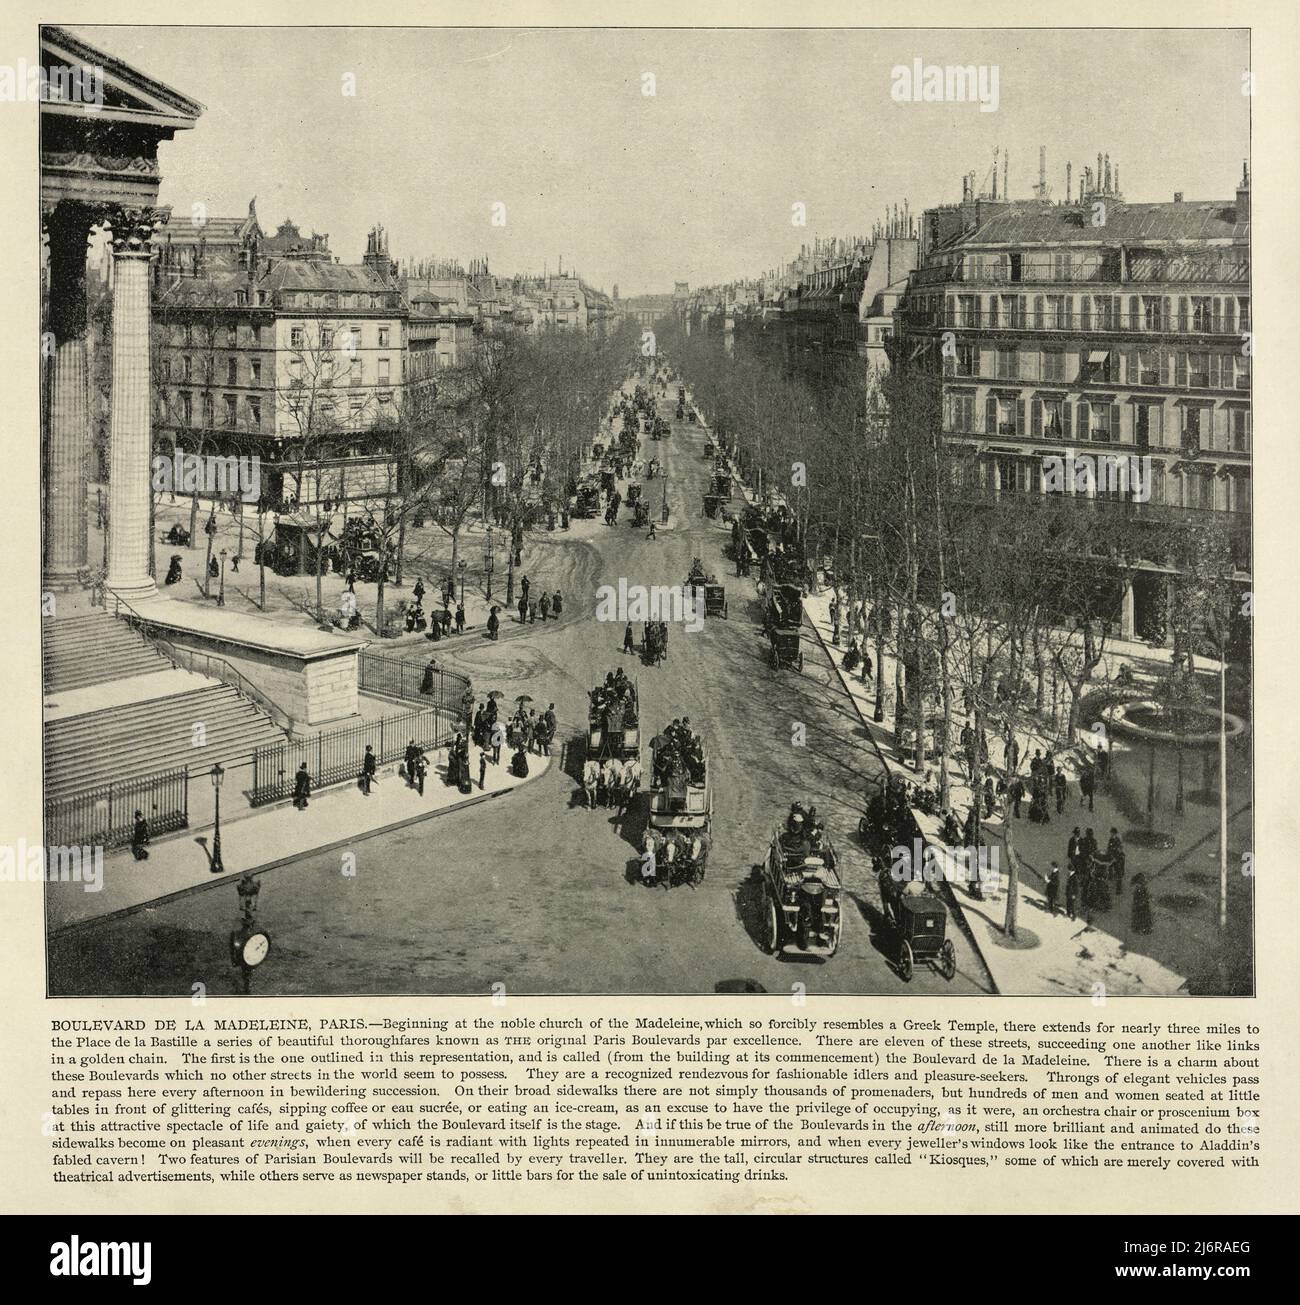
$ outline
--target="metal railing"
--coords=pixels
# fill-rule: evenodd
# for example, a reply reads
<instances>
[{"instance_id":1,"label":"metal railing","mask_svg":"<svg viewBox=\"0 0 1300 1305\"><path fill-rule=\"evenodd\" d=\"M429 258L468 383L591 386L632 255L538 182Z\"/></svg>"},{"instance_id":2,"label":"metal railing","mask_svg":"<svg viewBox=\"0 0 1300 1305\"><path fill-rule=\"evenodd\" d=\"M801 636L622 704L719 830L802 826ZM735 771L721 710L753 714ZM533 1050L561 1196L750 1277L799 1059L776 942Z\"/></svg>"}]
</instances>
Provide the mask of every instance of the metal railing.
<instances>
[{"instance_id":1,"label":"metal railing","mask_svg":"<svg viewBox=\"0 0 1300 1305\"><path fill-rule=\"evenodd\" d=\"M135 811L139 810L145 817L151 836L186 828L188 824L188 770L181 768L126 779L91 788L45 803L45 839L47 846L119 846L129 843L133 837Z\"/></svg>"},{"instance_id":2,"label":"metal railing","mask_svg":"<svg viewBox=\"0 0 1300 1305\"><path fill-rule=\"evenodd\" d=\"M367 743L372 747L378 766L402 759L411 740L428 751L450 742L462 719L433 707L360 723L279 744L262 745L254 751L250 804L255 807L286 799L293 794L296 771L305 762L313 791L330 785L359 779Z\"/></svg>"},{"instance_id":3,"label":"metal railing","mask_svg":"<svg viewBox=\"0 0 1300 1305\"><path fill-rule=\"evenodd\" d=\"M359 656L360 672L359 687L361 691L431 706L460 720L467 720L472 683L469 677L416 662L364 651Z\"/></svg>"},{"instance_id":4,"label":"metal railing","mask_svg":"<svg viewBox=\"0 0 1300 1305\"><path fill-rule=\"evenodd\" d=\"M1233 337L1251 330L1249 314L1237 315L1230 319L1226 315L1199 321L1177 312L1148 313L1141 308L1136 315L1126 310L1086 314L1048 311L1038 312L1028 305L1022 309L1013 309L993 315L985 308L963 311L961 307L930 310L918 309L902 310L899 315L906 326L919 328L1019 332L1053 332L1089 335L1125 334L1206 337Z\"/></svg>"}]
</instances>

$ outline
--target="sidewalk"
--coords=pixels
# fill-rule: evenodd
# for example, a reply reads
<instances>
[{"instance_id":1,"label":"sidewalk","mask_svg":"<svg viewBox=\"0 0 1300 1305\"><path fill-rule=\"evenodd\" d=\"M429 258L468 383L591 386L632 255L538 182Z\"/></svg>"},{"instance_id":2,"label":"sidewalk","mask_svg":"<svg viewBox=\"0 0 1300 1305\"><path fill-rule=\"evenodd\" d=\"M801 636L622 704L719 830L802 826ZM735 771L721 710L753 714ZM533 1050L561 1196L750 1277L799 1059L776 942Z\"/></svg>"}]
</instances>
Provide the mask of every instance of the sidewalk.
<instances>
[{"instance_id":1,"label":"sidewalk","mask_svg":"<svg viewBox=\"0 0 1300 1305\"><path fill-rule=\"evenodd\" d=\"M965 888L954 886L953 893L998 992L1009 995L1173 995L1184 988L1185 977L1152 957L1130 951L1124 938L1080 920L1047 913L1037 862L1048 863L1039 847L1042 827L1017 821L1015 841L1021 872L1016 940L1009 939L1003 932L1008 884L1004 869L995 888L984 885L985 900L974 899ZM864 683L859 675L843 673L843 650L831 643L830 590L805 598L805 611L888 770L899 770L908 781L920 778L896 748L891 729L873 721L876 679ZM949 761L950 803L960 817L970 806L971 794L955 761ZM925 840L940 845L941 818L912 809ZM1103 847L1114 818L1099 799L1097 811L1088 814ZM893 659L886 654L884 666L873 668L885 676L885 717L892 716ZM1025 734L1021 739L1022 759L1052 745L1041 736ZM1073 783L1061 824L1077 812L1078 788ZM985 831L1000 839L1004 821L998 815L984 822ZM1142 867L1140 851L1129 849L1127 879ZM1003 764L1001 739L990 742L990 764ZM1064 843L1069 824L1060 833L1059 859L1064 862ZM1118 916L1127 905L1122 901L1109 915Z\"/></svg>"},{"instance_id":2,"label":"sidewalk","mask_svg":"<svg viewBox=\"0 0 1300 1305\"><path fill-rule=\"evenodd\" d=\"M129 848L104 855L101 889L92 893L76 882L50 882L46 884L47 932L54 935L106 917L127 913L194 891L235 882L246 870L261 873L309 854L351 847L365 838L506 794L548 772L555 758L529 754L529 778L520 781L509 774L504 753L501 765L488 766L485 789L466 796L445 785L446 749L432 755L423 798L398 777L395 766L381 768L368 798L355 783L333 787L312 796L308 809L300 812L289 801L222 823L222 856L225 874L212 874L210 864L212 826L192 828L150 845L147 861L136 861ZM477 758L471 751L471 775L477 778Z\"/></svg>"}]
</instances>

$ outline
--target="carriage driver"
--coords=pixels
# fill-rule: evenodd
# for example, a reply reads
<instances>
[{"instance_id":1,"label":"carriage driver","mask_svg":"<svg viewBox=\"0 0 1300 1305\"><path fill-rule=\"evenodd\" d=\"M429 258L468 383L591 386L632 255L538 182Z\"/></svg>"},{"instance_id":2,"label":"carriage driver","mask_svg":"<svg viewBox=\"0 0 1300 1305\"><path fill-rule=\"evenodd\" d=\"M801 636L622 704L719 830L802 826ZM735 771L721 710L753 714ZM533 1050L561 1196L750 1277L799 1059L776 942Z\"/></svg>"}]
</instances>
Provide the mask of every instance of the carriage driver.
<instances>
[{"instance_id":1,"label":"carriage driver","mask_svg":"<svg viewBox=\"0 0 1300 1305\"><path fill-rule=\"evenodd\" d=\"M805 823L803 814L797 809L791 812L788 818L786 831L781 835L779 840L783 854L789 860L802 860L807 858L811 849L804 827Z\"/></svg>"}]
</instances>

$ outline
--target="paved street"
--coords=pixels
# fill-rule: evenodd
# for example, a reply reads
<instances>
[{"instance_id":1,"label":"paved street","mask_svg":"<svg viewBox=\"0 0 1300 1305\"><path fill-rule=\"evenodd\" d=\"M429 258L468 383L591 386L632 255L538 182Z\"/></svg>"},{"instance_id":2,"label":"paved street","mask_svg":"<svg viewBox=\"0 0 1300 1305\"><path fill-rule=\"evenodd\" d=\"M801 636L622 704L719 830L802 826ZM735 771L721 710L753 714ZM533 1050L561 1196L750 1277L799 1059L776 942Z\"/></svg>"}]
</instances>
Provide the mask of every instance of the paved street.
<instances>
[{"instance_id":1,"label":"paved street","mask_svg":"<svg viewBox=\"0 0 1300 1305\"><path fill-rule=\"evenodd\" d=\"M567 620L491 644L475 635L440 645L439 662L471 675L480 694L493 686L555 704L564 739L583 733L588 689L622 660L639 685L645 740L676 716L689 716L708 748L715 802L712 858L702 887L649 890L640 884L637 848L644 825L644 800L621 825L609 810L583 810L577 782L560 767L503 799L357 842L355 877L341 874L339 851L304 857L263 877L258 919L274 939L271 957L256 973L255 993L487 993L497 982L519 992L702 993L727 980L752 979L773 993L804 983L810 992L978 994L991 990L982 962L953 923L959 970L951 984L924 968L905 986L889 964L890 939L879 927L878 897L855 833L862 801L882 766L813 633L805 629L805 672L769 670L753 580L738 580L722 553L728 530L702 517L701 500L709 469L699 428L675 422L670 441L642 440L642 454L666 460L670 522L654 542L630 526L626 509L615 528L593 520L528 542L524 568L535 586L564 592ZM238 913L233 889L195 893L50 943L51 983L55 993L189 993L196 982L219 994L235 987L225 941ZM839 954L827 961L770 958L757 945L759 893L750 873L795 797L815 802L837 847L849 903ZM668 661L652 669L621 655L622 625L595 622L596 588L600 583L682 584L695 553L728 585L729 619L712 618L694 635L672 626ZM664 482L646 484L647 500L657 510ZM791 743L795 721L806 726L806 747Z\"/></svg>"}]
</instances>

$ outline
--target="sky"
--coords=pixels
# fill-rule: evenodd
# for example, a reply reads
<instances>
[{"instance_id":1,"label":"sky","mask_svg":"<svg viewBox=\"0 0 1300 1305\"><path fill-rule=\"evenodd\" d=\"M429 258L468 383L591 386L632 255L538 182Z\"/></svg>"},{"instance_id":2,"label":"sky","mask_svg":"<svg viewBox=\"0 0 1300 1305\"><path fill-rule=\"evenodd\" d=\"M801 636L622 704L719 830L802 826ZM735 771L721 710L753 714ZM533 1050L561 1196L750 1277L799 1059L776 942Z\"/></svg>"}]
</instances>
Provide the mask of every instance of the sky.
<instances>
[{"instance_id":1,"label":"sky","mask_svg":"<svg viewBox=\"0 0 1300 1305\"><path fill-rule=\"evenodd\" d=\"M964 172L988 176L995 146L1009 153L1011 198L1027 198L1038 178L1039 145L1047 146L1047 180L1059 197L1072 160L1076 193L1080 169L1107 151L1130 201L1231 199L1249 149L1249 35L1244 31L1033 30L624 30L120 27L80 26L78 35L207 106L196 127L161 146L162 202L182 221L200 201L210 216L242 216L255 195L262 229L271 231L284 219L329 235L331 250L345 262L359 262L373 224L387 228L392 258L486 258L498 274L575 268L589 284L626 296L755 276L793 256L816 236L867 234L888 207L908 201L911 211L959 199ZM997 70L998 104L897 102L893 68L974 64Z\"/></svg>"}]
</instances>

